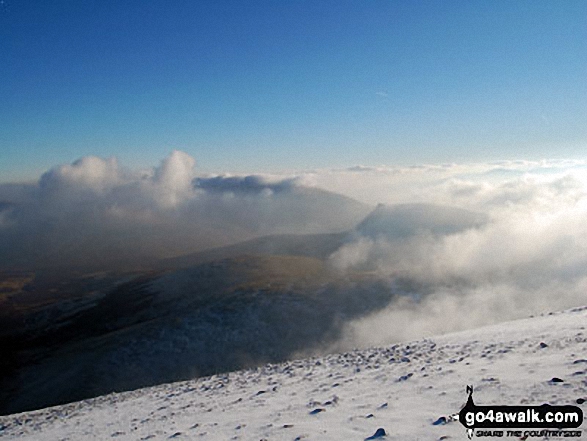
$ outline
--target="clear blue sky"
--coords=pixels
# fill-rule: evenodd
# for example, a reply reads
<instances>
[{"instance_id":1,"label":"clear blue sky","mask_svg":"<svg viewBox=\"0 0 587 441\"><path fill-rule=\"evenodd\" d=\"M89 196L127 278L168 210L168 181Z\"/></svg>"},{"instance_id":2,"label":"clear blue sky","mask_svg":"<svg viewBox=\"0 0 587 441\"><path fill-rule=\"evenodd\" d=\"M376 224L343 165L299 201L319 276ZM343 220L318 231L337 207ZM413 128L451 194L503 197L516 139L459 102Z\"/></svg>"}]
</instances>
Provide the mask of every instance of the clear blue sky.
<instances>
[{"instance_id":1,"label":"clear blue sky","mask_svg":"<svg viewBox=\"0 0 587 441\"><path fill-rule=\"evenodd\" d=\"M85 155L116 156L128 166L154 165L176 147L191 154L208 171L274 171L282 169L348 166L358 164L395 164L478 161L514 158L578 158L587 156L587 1L343 1L223 1L149 1L51 1L3 0L0 4L0 181L31 178L53 164L68 162Z\"/></svg>"}]
</instances>

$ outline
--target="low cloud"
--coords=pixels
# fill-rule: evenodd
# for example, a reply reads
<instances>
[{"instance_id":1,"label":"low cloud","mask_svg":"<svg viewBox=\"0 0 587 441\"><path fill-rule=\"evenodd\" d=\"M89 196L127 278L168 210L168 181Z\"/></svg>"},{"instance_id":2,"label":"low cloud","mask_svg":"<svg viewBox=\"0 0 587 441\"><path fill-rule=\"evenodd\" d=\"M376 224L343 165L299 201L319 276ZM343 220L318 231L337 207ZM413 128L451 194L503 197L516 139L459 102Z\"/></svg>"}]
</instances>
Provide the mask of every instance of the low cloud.
<instances>
[{"instance_id":1,"label":"low cloud","mask_svg":"<svg viewBox=\"0 0 587 441\"><path fill-rule=\"evenodd\" d=\"M374 166L359 165L343 169L327 169L302 172L297 175L299 182L346 195L360 201L371 204L432 203L440 205L453 205L474 210L485 210L483 197L485 193L481 192L478 198L472 198L462 195L452 194L448 191L452 185L453 191L483 189L500 192L502 186L522 186L532 181L538 184L547 180L556 180L564 177L573 179L583 185L586 179L587 161L574 160L528 161L517 160L488 163L452 164L419 164L408 166L382 165Z\"/></svg>"},{"instance_id":2,"label":"low cloud","mask_svg":"<svg viewBox=\"0 0 587 441\"><path fill-rule=\"evenodd\" d=\"M428 228L415 228L399 237L361 233L330 256L330 263L340 271L368 270L390 284L396 292L395 299L384 309L370 316L347 324L344 338L335 349L381 344L425 337L584 304L587 300L587 177L584 167L575 164L568 169L554 167L546 163L542 169L534 164L514 164L517 173L502 174L500 180L482 170L457 176L452 175L425 183L428 202L468 208L487 215L487 222L473 227L448 230L443 234L433 233L434 225L442 226L432 214L426 215Z\"/></svg>"},{"instance_id":3,"label":"low cloud","mask_svg":"<svg viewBox=\"0 0 587 441\"><path fill-rule=\"evenodd\" d=\"M352 213L353 207L342 205L332 213L319 213L328 195L305 190L289 177L253 176L197 176L196 161L184 152L174 151L157 166L144 170L135 170L122 166L116 158L84 157L70 164L59 165L44 173L36 184L26 185L0 184L0 261L3 268L33 269L58 266L105 269L148 267L155 260L238 242L262 235L280 233L319 233L351 228L366 212Z\"/></svg>"},{"instance_id":4,"label":"low cloud","mask_svg":"<svg viewBox=\"0 0 587 441\"><path fill-rule=\"evenodd\" d=\"M346 323L341 347L361 346L424 336L586 303L587 268L587 164L583 161L503 161L486 164L443 164L437 165L358 167L339 170L313 170L286 176L199 175L193 157L175 150L157 166L146 170L131 170L112 158L85 157L71 164L57 166L44 174L36 185L0 185L0 257L5 267L32 268L61 265L116 268L146 265L153 260L183 254L275 233L323 233L355 229L343 246L330 255L328 263L344 277L361 272L377 278L396 293L390 305L371 316ZM393 221L380 224L387 234L358 225L377 202L407 207L428 206L415 217L413 210L393 208ZM360 201L362 205L340 195Z\"/></svg>"},{"instance_id":5,"label":"low cloud","mask_svg":"<svg viewBox=\"0 0 587 441\"><path fill-rule=\"evenodd\" d=\"M187 202L196 196L192 182L195 176L195 160L187 154L176 150L161 162L159 166L140 172L120 167L116 158L105 159L92 156L84 157L70 164L66 164L55 167L42 175L38 184L40 201L53 204L59 201L66 204L91 203L101 202L112 207L121 201L125 205L134 200L137 206L149 206L163 209L176 207Z\"/></svg>"}]
</instances>

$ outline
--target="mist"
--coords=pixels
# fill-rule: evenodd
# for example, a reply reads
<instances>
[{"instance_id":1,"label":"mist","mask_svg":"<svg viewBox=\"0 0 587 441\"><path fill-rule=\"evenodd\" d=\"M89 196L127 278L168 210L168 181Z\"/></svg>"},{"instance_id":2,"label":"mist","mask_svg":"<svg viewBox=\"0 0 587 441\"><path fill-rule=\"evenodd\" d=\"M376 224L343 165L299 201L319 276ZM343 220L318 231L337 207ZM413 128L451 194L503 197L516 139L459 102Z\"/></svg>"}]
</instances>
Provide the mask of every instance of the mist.
<instances>
[{"instance_id":1,"label":"mist","mask_svg":"<svg viewBox=\"0 0 587 441\"><path fill-rule=\"evenodd\" d=\"M120 164L116 158L84 157L70 164L58 165L44 173L37 182L29 184L0 184L0 268L33 270L49 267L78 267L86 270L147 268L158 260L230 244L265 235L281 233L302 234L336 232L350 229L368 213L369 206L341 196L299 185L295 177L261 175L203 175L198 172L195 159L182 151L174 151L154 167L143 170L134 170Z\"/></svg>"},{"instance_id":2,"label":"mist","mask_svg":"<svg viewBox=\"0 0 587 441\"><path fill-rule=\"evenodd\" d=\"M386 180L389 187L402 188L418 174L425 173L425 177L419 181L419 200L453 206L465 207L487 216L487 221L458 231L441 231L447 217L428 213L423 229L409 222L413 230L399 236L360 233L330 256L330 264L342 272L358 269L367 270L389 283L397 294L385 308L367 317L346 324L343 338L329 350L341 350L416 339L585 304L587 300L587 225L586 170L583 163L502 163L491 166L458 167L457 172L446 169L404 171L390 175L385 171L383 176L368 170L370 180ZM404 197L392 191L390 197L398 199Z\"/></svg>"}]
</instances>

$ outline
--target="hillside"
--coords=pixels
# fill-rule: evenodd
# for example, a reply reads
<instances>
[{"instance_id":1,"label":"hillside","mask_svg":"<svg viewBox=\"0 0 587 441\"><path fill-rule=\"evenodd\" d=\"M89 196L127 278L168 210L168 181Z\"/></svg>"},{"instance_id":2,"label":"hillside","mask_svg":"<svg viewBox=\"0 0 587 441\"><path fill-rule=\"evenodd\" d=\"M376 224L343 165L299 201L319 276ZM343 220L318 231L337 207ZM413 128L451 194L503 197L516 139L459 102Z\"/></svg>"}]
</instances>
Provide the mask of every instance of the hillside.
<instances>
[{"instance_id":1,"label":"hillside","mask_svg":"<svg viewBox=\"0 0 587 441\"><path fill-rule=\"evenodd\" d=\"M124 275L100 274L74 279L60 286L59 296L42 286L42 280L28 282L25 292L4 298L0 341L5 350L0 398L0 412L9 413L87 398L117 390L126 390L272 362L283 361L299 353L316 351L336 341L346 322L373 312L387 305L395 293L379 281L359 274L342 277L316 258L295 256L241 256L202 264L176 271L161 273L152 272ZM356 296L360 292L371 293L368 297Z\"/></svg>"},{"instance_id":2,"label":"hillside","mask_svg":"<svg viewBox=\"0 0 587 441\"><path fill-rule=\"evenodd\" d=\"M367 231L394 235L400 223L420 218L421 227L410 234L420 234L424 226L432 224L425 217L441 213L443 230L473 227L461 210L416 204L389 208L379 207L354 229L347 232L315 235L272 235L231 246L163 260L150 271L80 273L62 274L52 271L4 273L0 315L0 343L5 350L0 366L0 414L19 412L92 397L115 391L127 390L291 359L295 356L329 352L345 339L348 324L378 312L400 297L418 295L422 287L410 279L385 279L366 268L341 272L328 260L334 252Z\"/></svg>"},{"instance_id":3,"label":"hillside","mask_svg":"<svg viewBox=\"0 0 587 441\"><path fill-rule=\"evenodd\" d=\"M449 416L459 411L466 401L465 385L474 385L476 403L507 405L574 404L586 411L587 387L587 335L585 330L587 307L570 310L392 346L265 365L257 368L115 394L32 412L0 417L0 435L7 440L70 439L164 440L168 439L253 440L365 440L381 428L387 433L386 440L423 440L467 439L464 427L457 422L450 422Z\"/></svg>"}]
</instances>

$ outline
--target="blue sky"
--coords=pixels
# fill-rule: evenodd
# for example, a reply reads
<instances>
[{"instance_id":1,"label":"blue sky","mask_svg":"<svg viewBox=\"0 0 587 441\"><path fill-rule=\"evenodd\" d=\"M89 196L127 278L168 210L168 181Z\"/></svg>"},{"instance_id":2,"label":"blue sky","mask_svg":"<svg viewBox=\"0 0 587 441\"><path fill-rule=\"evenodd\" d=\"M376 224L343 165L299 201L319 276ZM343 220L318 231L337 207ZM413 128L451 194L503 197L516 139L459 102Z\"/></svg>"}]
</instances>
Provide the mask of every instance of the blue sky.
<instances>
[{"instance_id":1,"label":"blue sky","mask_svg":"<svg viewBox=\"0 0 587 441\"><path fill-rule=\"evenodd\" d=\"M54 164L67 163L85 155L116 156L126 165L138 168L155 164L175 148L194 156L203 170L253 172L366 165L485 161L502 159L585 158L587 149L587 1L251 1L36 1L4 0L0 5L0 181L31 179Z\"/></svg>"}]
</instances>

